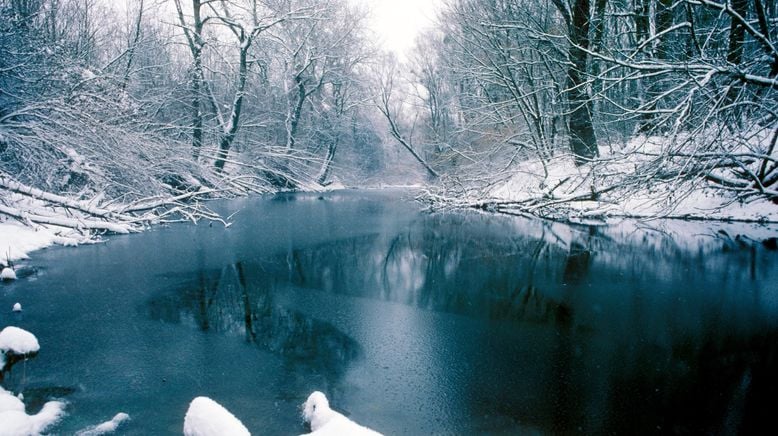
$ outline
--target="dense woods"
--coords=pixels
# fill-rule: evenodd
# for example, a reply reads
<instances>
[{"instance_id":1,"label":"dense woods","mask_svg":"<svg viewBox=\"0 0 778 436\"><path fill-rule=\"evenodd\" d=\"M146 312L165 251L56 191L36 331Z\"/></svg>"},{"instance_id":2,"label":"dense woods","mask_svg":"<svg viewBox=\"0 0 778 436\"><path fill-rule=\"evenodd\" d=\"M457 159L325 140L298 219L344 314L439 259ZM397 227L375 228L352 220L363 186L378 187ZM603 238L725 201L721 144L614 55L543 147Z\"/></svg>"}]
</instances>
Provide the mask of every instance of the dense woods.
<instances>
[{"instance_id":1,"label":"dense woods","mask_svg":"<svg viewBox=\"0 0 778 436\"><path fill-rule=\"evenodd\" d=\"M778 6L774 0L549 0L449 0L442 2L435 25L419 36L416 49L403 60L381 51L368 27L370 11L349 0L143 0L116 2L93 0L0 0L0 180L3 214L45 223L43 206L73 208L93 217L137 223L152 220L172 208L192 219L203 215L197 199L290 189L313 190L338 181L350 186L416 180L433 188L432 202L482 206L487 202L532 213L546 205L624 195L649 186L661 186L656 195L668 198L711 187L729 192L733 200L776 199L778 113ZM540 190L527 202L493 202L492 189L526 171L538 179ZM10 192L43 201L23 209ZM568 176L554 178L555 170L569 162Z\"/></svg>"}]
</instances>

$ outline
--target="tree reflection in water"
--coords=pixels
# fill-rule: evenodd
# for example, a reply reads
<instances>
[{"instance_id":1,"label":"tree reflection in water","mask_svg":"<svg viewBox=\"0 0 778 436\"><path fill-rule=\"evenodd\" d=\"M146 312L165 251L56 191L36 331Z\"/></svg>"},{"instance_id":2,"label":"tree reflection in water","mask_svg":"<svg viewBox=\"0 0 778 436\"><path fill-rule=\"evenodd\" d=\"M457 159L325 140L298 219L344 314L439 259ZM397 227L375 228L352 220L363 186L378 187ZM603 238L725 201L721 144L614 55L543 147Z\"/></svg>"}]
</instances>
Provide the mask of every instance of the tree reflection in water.
<instances>
[{"instance_id":1,"label":"tree reflection in water","mask_svg":"<svg viewBox=\"0 0 778 436\"><path fill-rule=\"evenodd\" d=\"M351 361L358 358L361 352L360 345L354 340L329 323L312 318L300 312L275 303L275 295L284 289L284 283L266 273L261 266L238 262L218 270L198 271L196 280L168 293L156 296L148 302L146 307L152 319L194 326L202 330L244 336L246 341L264 350L283 356L289 364L309 366L328 377L327 383L333 383L345 372Z\"/></svg>"},{"instance_id":2,"label":"tree reflection in water","mask_svg":"<svg viewBox=\"0 0 778 436\"><path fill-rule=\"evenodd\" d=\"M502 239L464 232L453 238L447 233L435 231L436 223L432 222L422 227L414 226L406 232L389 237L370 235L293 251L289 277L298 286L355 296L373 298L411 305L430 311L453 313L489 319L544 323L569 316L569 309L554 290L544 285L562 280L561 273L565 263L563 250L544 239L509 237ZM444 222L439 227L450 228L462 223ZM464 216L447 216L446 220L464 220Z\"/></svg>"}]
</instances>

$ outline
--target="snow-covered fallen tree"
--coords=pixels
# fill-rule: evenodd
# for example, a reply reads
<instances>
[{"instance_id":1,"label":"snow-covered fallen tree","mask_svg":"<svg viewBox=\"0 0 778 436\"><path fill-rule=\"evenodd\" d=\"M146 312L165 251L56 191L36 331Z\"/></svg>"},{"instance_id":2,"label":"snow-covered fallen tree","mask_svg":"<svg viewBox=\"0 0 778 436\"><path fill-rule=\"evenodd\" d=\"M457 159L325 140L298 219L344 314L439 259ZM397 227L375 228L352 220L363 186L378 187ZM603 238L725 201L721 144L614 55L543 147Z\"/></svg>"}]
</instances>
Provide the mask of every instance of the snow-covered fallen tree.
<instances>
[{"instance_id":1,"label":"snow-covered fallen tree","mask_svg":"<svg viewBox=\"0 0 778 436\"><path fill-rule=\"evenodd\" d=\"M475 173L467 181L447 180L439 187L427 189L418 198L433 209L458 208L475 208L495 212L531 215L560 220L600 219L610 217L712 219L765 222L778 222L778 191L773 183L766 186L744 178L744 174L756 172L767 164L766 176L775 178L769 165L775 165L776 158L755 152L761 148L769 148L775 141L778 130L772 129L751 135L746 143L734 141L723 152L707 152L702 145L704 134L697 138L687 135L672 137L637 137L621 148L603 151L601 156L584 165L576 165L573 155L559 154L549 161L528 157L497 173Z\"/></svg>"},{"instance_id":2,"label":"snow-covered fallen tree","mask_svg":"<svg viewBox=\"0 0 778 436\"><path fill-rule=\"evenodd\" d=\"M0 189L6 192L0 191L0 214L31 226L40 225L74 229L87 236L95 234L108 233L124 234L138 231L148 224L185 219L196 220L204 218L224 222L220 217L203 205L200 201L211 197L215 190L204 188L176 195L161 195L138 199L130 203L125 204L102 201L99 197L88 200L79 200L69 197L48 192L17 182L8 175L0 172Z\"/></svg>"}]
</instances>

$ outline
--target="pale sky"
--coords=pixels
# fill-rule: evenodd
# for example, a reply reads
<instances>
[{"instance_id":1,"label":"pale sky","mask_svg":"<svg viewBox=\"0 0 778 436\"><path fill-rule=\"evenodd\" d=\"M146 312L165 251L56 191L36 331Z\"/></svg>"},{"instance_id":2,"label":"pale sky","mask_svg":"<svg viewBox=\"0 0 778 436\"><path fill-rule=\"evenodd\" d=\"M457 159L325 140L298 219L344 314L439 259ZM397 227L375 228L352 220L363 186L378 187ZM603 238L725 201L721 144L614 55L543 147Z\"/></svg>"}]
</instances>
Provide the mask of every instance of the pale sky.
<instances>
[{"instance_id":1,"label":"pale sky","mask_svg":"<svg viewBox=\"0 0 778 436\"><path fill-rule=\"evenodd\" d=\"M440 0L350 0L356 4L364 4L372 7L372 27L382 40L385 48L394 51L402 58L412 47L416 36L420 30L431 25L435 16L436 6L440 4Z\"/></svg>"}]
</instances>

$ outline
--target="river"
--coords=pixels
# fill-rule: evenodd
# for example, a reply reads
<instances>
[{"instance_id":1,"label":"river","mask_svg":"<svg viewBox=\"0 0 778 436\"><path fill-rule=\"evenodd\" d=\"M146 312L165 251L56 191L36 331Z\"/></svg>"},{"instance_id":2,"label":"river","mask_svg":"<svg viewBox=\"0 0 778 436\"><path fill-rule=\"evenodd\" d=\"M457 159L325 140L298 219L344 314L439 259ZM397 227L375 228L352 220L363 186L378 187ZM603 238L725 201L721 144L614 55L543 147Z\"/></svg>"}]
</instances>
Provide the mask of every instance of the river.
<instances>
[{"instance_id":1,"label":"river","mask_svg":"<svg viewBox=\"0 0 778 436\"><path fill-rule=\"evenodd\" d=\"M313 390L325 391L335 409L385 434L524 434L747 433L771 426L778 392L778 251L774 251L776 228L677 222L625 222L611 226L569 226L540 220L470 212L426 213L398 192L338 191L324 194L284 194L214 203L215 208L232 218L233 226L176 224L77 248L59 247L36 252L31 262L37 274L0 287L0 326L15 325L35 333L42 347L38 357L15 366L3 385L24 394L29 410L54 397L66 399L68 415L53 433L69 434L125 411L132 419L118 434L180 434L189 400L202 394L211 397L232 411L255 434L304 434L299 406ZM25 309L20 315L9 310L17 300Z\"/></svg>"}]
</instances>

